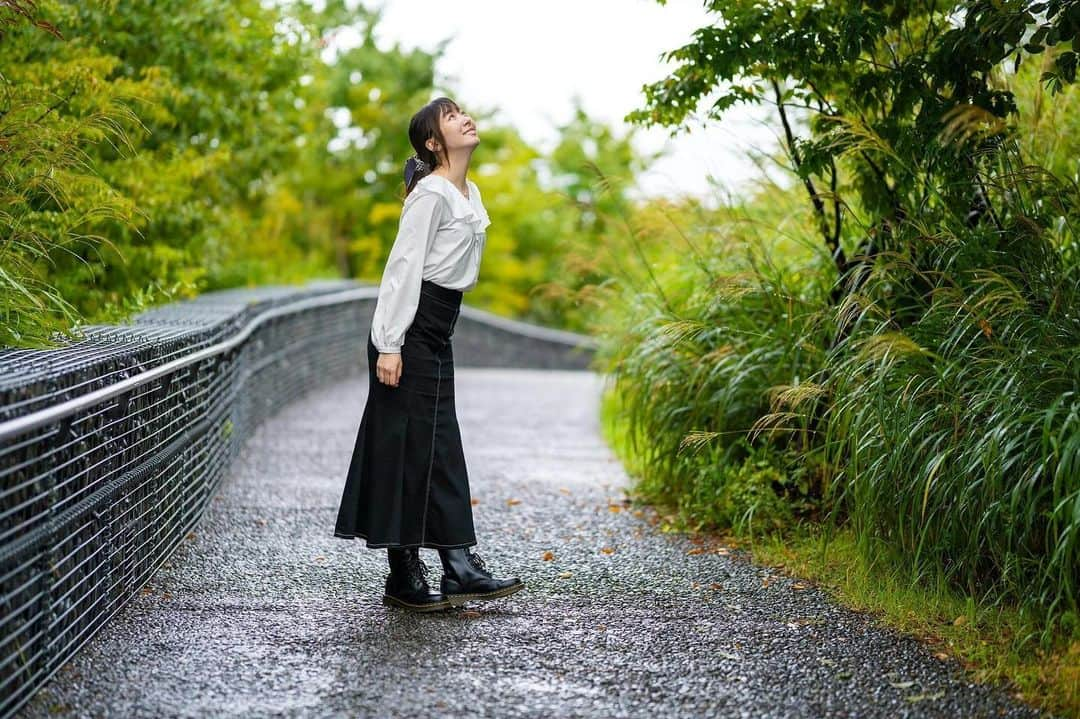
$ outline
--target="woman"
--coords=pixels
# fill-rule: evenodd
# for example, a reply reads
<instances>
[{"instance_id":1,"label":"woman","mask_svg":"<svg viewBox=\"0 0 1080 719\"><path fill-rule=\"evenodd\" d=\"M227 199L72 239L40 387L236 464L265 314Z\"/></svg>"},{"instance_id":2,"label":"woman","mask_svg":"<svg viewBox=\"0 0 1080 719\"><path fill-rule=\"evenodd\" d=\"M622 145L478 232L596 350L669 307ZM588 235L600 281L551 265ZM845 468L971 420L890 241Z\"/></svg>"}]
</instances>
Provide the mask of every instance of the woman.
<instances>
[{"instance_id":1,"label":"woman","mask_svg":"<svg viewBox=\"0 0 1080 719\"><path fill-rule=\"evenodd\" d=\"M496 579L487 571L481 558L467 548L475 545L470 492L455 407L451 337L464 292L475 287L489 220L476 185L465 177L479 138L474 121L447 97L432 100L412 117L408 134L416 155L406 160L404 201L398 233L384 269L367 343L369 391L350 465L334 532L336 537L364 539L369 548L387 548L389 567L383 603L416 611L437 611L475 599L486 600L506 596L525 587L518 578ZM429 569L419 558L419 547L437 548L444 571L438 593L425 581Z\"/></svg>"}]
</instances>

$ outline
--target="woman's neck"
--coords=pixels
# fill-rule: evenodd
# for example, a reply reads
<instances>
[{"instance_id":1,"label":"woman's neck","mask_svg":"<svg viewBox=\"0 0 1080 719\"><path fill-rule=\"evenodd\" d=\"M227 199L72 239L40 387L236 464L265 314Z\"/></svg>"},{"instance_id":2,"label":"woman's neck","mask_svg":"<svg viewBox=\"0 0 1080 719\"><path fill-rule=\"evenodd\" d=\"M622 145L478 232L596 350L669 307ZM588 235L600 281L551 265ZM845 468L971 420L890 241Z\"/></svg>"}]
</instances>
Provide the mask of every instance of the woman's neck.
<instances>
[{"instance_id":1,"label":"woman's neck","mask_svg":"<svg viewBox=\"0 0 1080 719\"><path fill-rule=\"evenodd\" d=\"M448 169L446 166L440 166L432 170L432 174L437 174L449 180L468 198L469 192L466 179L468 164L464 162L453 163Z\"/></svg>"}]
</instances>

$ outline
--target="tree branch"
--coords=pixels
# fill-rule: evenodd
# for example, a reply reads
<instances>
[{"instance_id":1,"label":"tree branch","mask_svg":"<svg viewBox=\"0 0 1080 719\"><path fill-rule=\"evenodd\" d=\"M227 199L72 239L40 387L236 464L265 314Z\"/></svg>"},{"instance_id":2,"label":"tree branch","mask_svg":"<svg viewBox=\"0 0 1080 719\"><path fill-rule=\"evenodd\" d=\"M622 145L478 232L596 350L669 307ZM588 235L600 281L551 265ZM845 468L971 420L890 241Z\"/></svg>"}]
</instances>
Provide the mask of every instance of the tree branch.
<instances>
[{"instance_id":1,"label":"tree branch","mask_svg":"<svg viewBox=\"0 0 1080 719\"><path fill-rule=\"evenodd\" d=\"M38 117L33 120L32 124L36 124L45 118L49 114L60 107L62 105L66 103L73 97L76 92L74 87L66 98L62 98L44 112Z\"/></svg>"},{"instance_id":2,"label":"tree branch","mask_svg":"<svg viewBox=\"0 0 1080 719\"><path fill-rule=\"evenodd\" d=\"M846 266L847 262L842 249L834 238L829 227L824 204L817 192L811 179L799 173L809 195L819 222L819 226L824 242L830 250L834 263L842 274ZM770 82L775 94L777 107L784 130L789 153L797 171L801 168L802 161L795 144L795 138L782 101L782 94L776 80L771 78Z\"/></svg>"}]
</instances>

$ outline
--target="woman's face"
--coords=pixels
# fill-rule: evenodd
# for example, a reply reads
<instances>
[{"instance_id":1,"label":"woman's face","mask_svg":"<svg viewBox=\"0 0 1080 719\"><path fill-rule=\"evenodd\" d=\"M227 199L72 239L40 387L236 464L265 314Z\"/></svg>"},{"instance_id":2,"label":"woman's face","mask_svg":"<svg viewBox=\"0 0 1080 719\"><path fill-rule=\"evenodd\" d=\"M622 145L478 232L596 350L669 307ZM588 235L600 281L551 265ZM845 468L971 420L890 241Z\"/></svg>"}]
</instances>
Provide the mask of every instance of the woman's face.
<instances>
[{"instance_id":1,"label":"woman's face","mask_svg":"<svg viewBox=\"0 0 1080 719\"><path fill-rule=\"evenodd\" d=\"M447 145L445 149L449 152L466 148L473 148L479 144L478 132L475 123L466 112L450 108L442 114L440 121L440 129Z\"/></svg>"}]
</instances>

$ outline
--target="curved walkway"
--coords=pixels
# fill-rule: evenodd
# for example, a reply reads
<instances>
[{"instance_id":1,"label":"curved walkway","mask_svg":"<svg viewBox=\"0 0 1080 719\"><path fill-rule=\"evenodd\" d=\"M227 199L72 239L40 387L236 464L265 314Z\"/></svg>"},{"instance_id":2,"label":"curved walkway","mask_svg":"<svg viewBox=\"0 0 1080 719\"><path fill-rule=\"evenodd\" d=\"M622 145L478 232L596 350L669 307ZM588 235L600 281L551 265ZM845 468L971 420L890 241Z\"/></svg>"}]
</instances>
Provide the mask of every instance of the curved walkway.
<instances>
[{"instance_id":1,"label":"curved walkway","mask_svg":"<svg viewBox=\"0 0 1080 719\"><path fill-rule=\"evenodd\" d=\"M366 394L366 377L313 392L261 426L242 452L201 524L143 590L25 707L22 716L167 717L358 717L427 716L440 717L1034 717L1038 713L1001 692L965 682L956 664L940 661L917 642L877 627L869 617L839 608L818 591L734 554L703 551L685 538L664 534L621 504L627 476L599 435L597 406L603 379L590 372L457 368L457 406L474 498L479 551L497 574L517 573L529 586L508 599L440 614L414 616L380 605L386 553L332 537L333 519ZM438 555L426 549L422 555L438 581Z\"/></svg>"}]
</instances>

